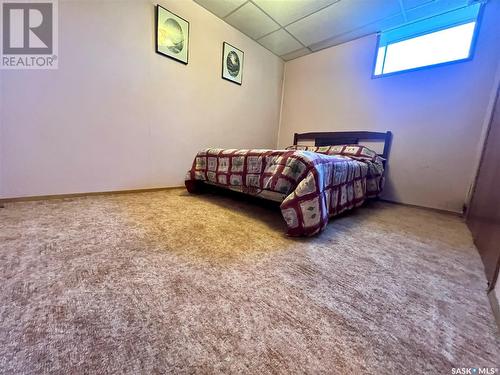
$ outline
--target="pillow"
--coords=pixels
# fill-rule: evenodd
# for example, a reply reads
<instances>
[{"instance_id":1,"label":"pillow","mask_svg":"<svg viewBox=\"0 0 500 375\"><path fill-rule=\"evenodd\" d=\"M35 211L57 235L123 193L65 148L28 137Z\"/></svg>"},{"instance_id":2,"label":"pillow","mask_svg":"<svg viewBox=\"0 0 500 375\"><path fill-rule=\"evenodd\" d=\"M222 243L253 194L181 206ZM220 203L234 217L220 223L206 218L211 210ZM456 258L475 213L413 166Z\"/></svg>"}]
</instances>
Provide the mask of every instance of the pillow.
<instances>
[{"instance_id":1,"label":"pillow","mask_svg":"<svg viewBox=\"0 0 500 375\"><path fill-rule=\"evenodd\" d=\"M293 150L310 151L330 155L342 155L351 157L360 158L367 160L376 161L377 159L381 159L376 152L372 150L365 146L359 145L345 145L323 146L313 146L293 145L286 148L288 150Z\"/></svg>"}]
</instances>

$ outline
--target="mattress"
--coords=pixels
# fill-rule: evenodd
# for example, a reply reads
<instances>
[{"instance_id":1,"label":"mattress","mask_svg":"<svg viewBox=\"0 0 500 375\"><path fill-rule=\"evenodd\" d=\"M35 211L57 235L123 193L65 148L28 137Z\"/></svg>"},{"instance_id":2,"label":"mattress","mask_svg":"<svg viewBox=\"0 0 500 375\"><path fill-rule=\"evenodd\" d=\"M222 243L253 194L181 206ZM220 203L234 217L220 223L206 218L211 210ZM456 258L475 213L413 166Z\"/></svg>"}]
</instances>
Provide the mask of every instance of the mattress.
<instances>
[{"instance_id":1,"label":"mattress","mask_svg":"<svg viewBox=\"0 0 500 375\"><path fill-rule=\"evenodd\" d=\"M361 146L344 145L325 148L311 148L295 146L285 150L255 150L210 148L198 152L186 177L185 184L188 191L194 193L199 191L203 184L210 184L263 198L281 202L280 209L287 226L287 234L291 236L312 236L323 230L331 217L339 214L346 210L362 205L367 199L376 197L382 192L384 177L383 160L373 152Z\"/></svg>"}]
</instances>

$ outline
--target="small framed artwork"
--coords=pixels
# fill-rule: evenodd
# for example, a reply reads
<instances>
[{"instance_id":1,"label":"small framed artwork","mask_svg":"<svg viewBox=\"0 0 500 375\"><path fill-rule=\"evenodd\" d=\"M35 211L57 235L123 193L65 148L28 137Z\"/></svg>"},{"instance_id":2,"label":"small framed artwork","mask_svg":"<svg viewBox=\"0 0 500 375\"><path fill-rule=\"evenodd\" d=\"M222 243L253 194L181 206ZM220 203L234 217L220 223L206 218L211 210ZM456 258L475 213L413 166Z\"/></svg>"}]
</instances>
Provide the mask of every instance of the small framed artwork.
<instances>
[{"instance_id":1,"label":"small framed artwork","mask_svg":"<svg viewBox=\"0 0 500 375\"><path fill-rule=\"evenodd\" d=\"M189 24L187 21L171 12L159 5L156 5L156 52L160 54L186 64L188 63L189 37Z\"/></svg>"},{"instance_id":2,"label":"small framed artwork","mask_svg":"<svg viewBox=\"0 0 500 375\"><path fill-rule=\"evenodd\" d=\"M222 78L230 81L240 85L242 84L242 78L243 66L244 52L234 47L225 41L223 44L222 69Z\"/></svg>"}]
</instances>

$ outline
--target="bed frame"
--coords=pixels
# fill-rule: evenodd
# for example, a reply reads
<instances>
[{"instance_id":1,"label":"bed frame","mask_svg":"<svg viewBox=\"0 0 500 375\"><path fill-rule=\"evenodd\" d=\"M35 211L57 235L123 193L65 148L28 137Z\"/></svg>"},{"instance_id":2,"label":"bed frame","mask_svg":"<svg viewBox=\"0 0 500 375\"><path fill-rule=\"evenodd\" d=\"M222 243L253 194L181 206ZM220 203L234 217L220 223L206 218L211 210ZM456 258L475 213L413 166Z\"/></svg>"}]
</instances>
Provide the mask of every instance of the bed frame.
<instances>
[{"instance_id":1,"label":"bed frame","mask_svg":"<svg viewBox=\"0 0 500 375\"><path fill-rule=\"evenodd\" d=\"M378 155L387 160L389 156L392 139L392 134L390 131L384 132L355 131L353 132L321 132L299 133L295 133L293 143L296 146L300 140L314 140L316 146L340 145L345 144L359 144L360 141L383 141L384 145L383 152Z\"/></svg>"}]
</instances>

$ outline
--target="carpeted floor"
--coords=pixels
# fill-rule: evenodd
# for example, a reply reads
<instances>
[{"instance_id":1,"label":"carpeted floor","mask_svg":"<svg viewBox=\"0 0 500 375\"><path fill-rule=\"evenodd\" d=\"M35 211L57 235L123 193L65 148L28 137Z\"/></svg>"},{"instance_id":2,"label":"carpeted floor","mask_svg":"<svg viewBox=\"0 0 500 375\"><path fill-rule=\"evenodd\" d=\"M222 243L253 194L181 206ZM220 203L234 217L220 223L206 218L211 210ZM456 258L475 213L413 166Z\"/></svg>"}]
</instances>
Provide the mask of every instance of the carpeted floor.
<instances>
[{"instance_id":1,"label":"carpeted floor","mask_svg":"<svg viewBox=\"0 0 500 375\"><path fill-rule=\"evenodd\" d=\"M486 284L481 263L464 223L458 217L424 210L378 202L331 221L326 231L319 236L305 239L286 238L279 209L213 193L194 197L183 190L166 191L8 204L0 213L0 374L57 374L264 373L393 374L410 373L451 374L451 367L499 366L499 341L485 291Z\"/></svg>"}]
</instances>

